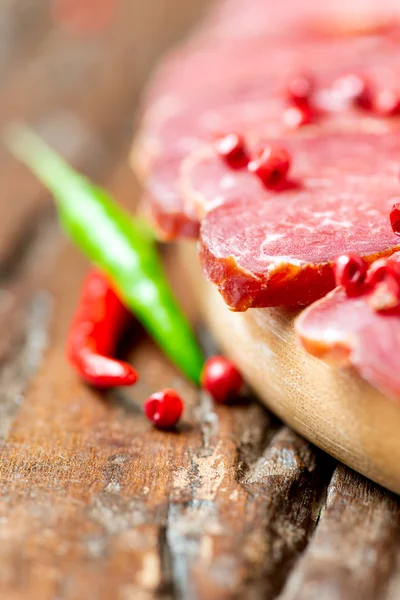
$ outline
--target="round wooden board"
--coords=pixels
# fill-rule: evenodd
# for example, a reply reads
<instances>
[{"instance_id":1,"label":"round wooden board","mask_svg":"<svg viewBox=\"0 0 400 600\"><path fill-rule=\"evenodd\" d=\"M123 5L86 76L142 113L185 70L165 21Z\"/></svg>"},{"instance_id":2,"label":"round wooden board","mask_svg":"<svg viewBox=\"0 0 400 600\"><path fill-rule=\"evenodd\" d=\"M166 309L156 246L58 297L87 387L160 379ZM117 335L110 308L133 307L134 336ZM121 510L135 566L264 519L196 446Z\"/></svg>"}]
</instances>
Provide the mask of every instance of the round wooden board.
<instances>
[{"instance_id":1,"label":"round wooden board","mask_svg":"<svg viewBox=\"0 0 400 600\"><path fill-rule=\"evenodd\" d=\"M244 313L237 313L229 311L215 287L205 281L200 271L194 243L186 242L178 244L178 257L188 277L204 318L224 352L238 365L247 381L266 405L285 422L310 441L349 466L395 492L400 494L400 404L384 396L363 380L352 370L333 367L311 356L299 345L294 332L294 319L297 313L279 309L252 309Z\"/></svg>"}]
</instances>

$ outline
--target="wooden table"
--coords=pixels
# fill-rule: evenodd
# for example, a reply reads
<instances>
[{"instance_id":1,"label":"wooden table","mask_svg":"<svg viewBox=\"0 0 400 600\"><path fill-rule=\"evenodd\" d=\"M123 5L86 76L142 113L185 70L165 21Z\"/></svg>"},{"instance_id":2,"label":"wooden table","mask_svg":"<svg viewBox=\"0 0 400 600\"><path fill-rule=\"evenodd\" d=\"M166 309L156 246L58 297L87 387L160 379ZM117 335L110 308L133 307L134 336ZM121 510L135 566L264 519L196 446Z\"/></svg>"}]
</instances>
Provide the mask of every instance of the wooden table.
<instances>
[{"instance_id":1,"label":"wooden table","mask_svg":"<svg viewBox=\"0 0 400 600\"><path fill-rule=\"evenodd\" d=\"M137 326L128 338L131 358L143 377L136 387L102 396L81 384L64 358L65 334L87 264L61 235L50 198L29 174L0 149L0 440L0 597L9 600L147 600L152 598L197 600L260 599L400 599L400 512L397 498L330 459L288 429L253 400L240 406L214 408L175 373ZM23 117L77 166L108 187L121 202L133 207L139 192L126 163L134 112L142 85L154 60L198 15L204 4L201 0L121 0L114 20L103 34L78 38L51 22L48 0L2 0L0 7L0 126L17 117ZM142 416L141 405L149 391L168 385L182 390L189 408L177 433L155 431ZM196 311L186 293L181 297L208 351L212 351L212 343L196 317ZM179 292L179 274L170 271Z\"/></svg>"}]
</instances>

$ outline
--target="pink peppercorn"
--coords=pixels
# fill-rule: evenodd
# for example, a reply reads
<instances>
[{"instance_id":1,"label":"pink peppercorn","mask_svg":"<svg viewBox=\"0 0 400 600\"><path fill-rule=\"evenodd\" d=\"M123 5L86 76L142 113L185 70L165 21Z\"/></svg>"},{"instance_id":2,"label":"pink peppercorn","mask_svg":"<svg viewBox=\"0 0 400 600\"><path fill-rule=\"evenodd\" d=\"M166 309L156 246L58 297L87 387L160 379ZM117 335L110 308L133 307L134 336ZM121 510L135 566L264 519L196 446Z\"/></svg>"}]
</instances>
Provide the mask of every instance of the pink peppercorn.
<instances>
[{"instance_id":1,"label":"pink peppercorn","mask_svg":"<svg viewBox=\"0 0 400 600\"><path fill-rule=\"evenodd\" d=\"M243 384L242 376L232 362L222 356L216 356L211 357L207 360L204 366L201 377L201 384L203 388L210 393L216 403L224 403L233 397L238 395Z\"/></svg>"},{"instance_id":2,"label":"pink peppercorn","mask_svg":"<svg viewBox=\"0 0 400 600\"><path fill-rule=\"evenodd\" d=\"M367 264L362 257L348 252L337 257L334 263L334 269L336 281L336 285L341 286L345 289L346 293L351 295L362 292L367 273Z\"/></svg>"},{"instance_id":3,"label":"pink peppercorn","mask_svg":"<svg viewBox=\"0 0 400 600\"><path fill-rule=\"evenodd\" d=\"M176 425L182 415L184 407L183 401L176 391L172 389L165 389L155 393L147 399L144 406L144 410L147 417L157 428L170 428Z\"/></svg>"},{"instance_id":4,"label":"pink peppercorn","mask_svg":"<svg viewBox=\"0 0 400 600\"><path fill-rule=\"evenodd\" d=\"M249 171L257 175L266 187L271 188L277 187L280 183L286 179L291 163L291 158L289 153L284 147L267 145L256 154L249 163L248 167Z\"/></svg>"},{"instance_id":5,"label":"pink peppercorn","mask_svg":"<svg viewBox=\"0 0 400 600\"><path fill-rule=\"evenodd\" d=\"M233 169L240 169L246 167L248 163L248 159L245 142L243 137L234 133L232 133L216 140L214 145L217 152L222 159Z\"/></svg>"}]
</instances>

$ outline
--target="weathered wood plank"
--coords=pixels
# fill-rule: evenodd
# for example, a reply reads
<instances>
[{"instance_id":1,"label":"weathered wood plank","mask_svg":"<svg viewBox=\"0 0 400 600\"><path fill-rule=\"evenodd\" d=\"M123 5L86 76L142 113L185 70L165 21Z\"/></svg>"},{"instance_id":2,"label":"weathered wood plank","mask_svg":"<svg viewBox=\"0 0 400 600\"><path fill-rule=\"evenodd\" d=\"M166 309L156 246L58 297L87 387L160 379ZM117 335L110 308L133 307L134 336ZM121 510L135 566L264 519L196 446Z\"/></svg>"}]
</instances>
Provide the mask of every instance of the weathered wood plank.
<instances>
[{"instance_id":1,"label":"weathered wood plank","mask_svg":"<svg viewBox=\"0 0 400 600\"><path fill-rule=\"evenodd\" d=\"M216 408L204 397L199 407L197 394L178 375L146 338L133 349L132 360L141 373L141 382L132 389L111 394L108 401L81 385L64 359L65 333L85 264L70 247L54 268L63 274L62 278L50 274L47 284L54 299L54 317L45 359L19 408L2 451L1 471L0 530L2 536L0 582L8 597L22 598L28 591L34 600L58 594L66 598L109 598L111 593L128 597L160 590L189 598L236 598L238 593L262 593L272 598L281 576L302 549L314 527L316 516L314 508L323 482L313 449L286 429L275 435L279 425L258 404ZM167 385L179 388L187 401L187 416L178 434L154 431L141 415L141 404L150 390ZM35 583L37 564L47 564L39 585ZM117 185L123 186L123 169L118 172ZM296 504L294 493L299 489L303 491ZM283 525L287 516L291 526L286 530ZM288 506L294 509L288 518Z\"/></svg>"},{"instance_id":2,"label":"weathered wood plank","mask_svg":"<svg viewBox=\"0 0 400 600\"><path fill-rule=\"evenodd\" d=\"M51 27L50 10L50 0L24 0L24 2L15 2L15 0L2 0L0 8L0 82L3 90L7 81L18 68L26 62L27 58L37 44L47 33Z\"/></svg>"},{"instance_id":3,"label":"weathered wood plank","mask_svg":"<svg viewBox=\"0 0 400 600\"><path fill-rule=\"evenodd\" d=\"M399 550L399 536L400 512L398 500L395 496L343 466L339 465L336 469L328 489L325 509L313 539L290 578L285 589L280 598L284 600L310 600L323 598L327 600L352 600L356 598L376 600L385 596L389 577L394 567Z\"/></svg>"},{"instance_id":4,"label":"weathered wood plank","mask_svg":"<svg viewBox=\"0 0 400 600\"><path fill-rule=\"evenodd\" d=\"M287 428L283 428L275 436L263 456L259 459L247 480L247 484L255 496L259 495L258 503L264 508L264 552L259 552L258 567L264 582L263 598L275 598L283 585L294 564L308 543L318 519L327 484L332 472L332 461L293 432ZM256 587L255 591L261 591Z\"/></svg>"},{"instance_id":5,"label":"weathered wood plank","mask_svg":"<svg viewBox=\"0 0 400 600\"><path fill-rule=\"evenodd\" d=\"M64 268L65 277L56 290L57 317L53 327L50 347L40 373L22 405L3 451L1 470L2 492L2 588L9 597L27 597L37 598L50 597L62 593L63 597L109 597L117 580L124 584L123 570L129 566L128 585L134 585L136 568L139 580L142 576L142 561L129 564L136 552L129 542L129 533L133 526L143 524L145 513L141 514L142 499L126 493L129 483L130 464L126 461L144 454L143 440L138 444L135 438L144 424L131 417L124 426L122 417L123 411L104 402L97 395L82 387L64 361L63 341L77 280L85 264L71 252L66 255L59 266ZM37 582L36 571L38 564L45 564L44 572ZM146 538L139 530L135 533L144 544ZM143 563L148 553L143 545ZM100 578L97 569L104 572Z\"/></svg>"},{"instance_id":6,"label":"weathered wood plank","mask_svg":"<svg viewBox=\"0 0 400 600\"><path fill-rule=\"evenodd\" d=\"M19 406L25 388L40 364L47 339L47 328L52 308L51 297L43 290L44 283L53 272L59 253L64 241L59 234L54 218L45 216L39 225L35 225L21 253L14 256L14 260L3 269L3 274L0 278L0 326L2 333L0 344L0 440L5 437L12 419Z\"/></svg>"},{"instance_id":7,"label":"weathered wood plank","mask_svg":"<svg viewBox=\"0 0 400 600\"><path fill-rule=\"evenodd\" d=\"M57 224L55 211L50 205L49 209L43 210L24 229L20 238L16 240L14 247L10 249L0 269L0 325L2 332L0 340L0 375L0 440L6 436L10 423L18 408L21 394L40 363L46 336L46 324L52 308L52 303L48 293L44 291L47 281L54 276L59 255L66 242ZM124 163L112 173L110 183L122 203L129 204L132 190L137 189L133 175ZM21 172L22 177L32 179L26 172ZM86 167L91 168L89 159ZM110 156L108 169L112 160Z\"/></svg>"}]
</instances>

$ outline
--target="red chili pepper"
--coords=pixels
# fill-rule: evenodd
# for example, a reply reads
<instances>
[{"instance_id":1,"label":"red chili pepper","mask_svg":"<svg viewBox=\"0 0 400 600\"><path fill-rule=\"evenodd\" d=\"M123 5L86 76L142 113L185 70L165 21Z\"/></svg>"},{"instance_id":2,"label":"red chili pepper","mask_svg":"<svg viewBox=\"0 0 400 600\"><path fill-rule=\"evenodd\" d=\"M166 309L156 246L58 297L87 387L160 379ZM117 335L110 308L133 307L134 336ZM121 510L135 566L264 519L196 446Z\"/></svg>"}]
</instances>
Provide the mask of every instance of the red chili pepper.
<instances>
[{"instance_id":1,"label":"red chili pepper","mask_svg":"<svg viewBox=\"0 0 400 600\"><path fill-rule=\"evenodd\" d=\"M243 137L235 133L231 133L221 138L217 139L214 145L216 150L222 159L233 169L240 169L246 167L248 163L248 158L245 141Z\"/></svg>"},{"instance_id":2,"label":"red chili pepper","mask_svg":"<svg viewBox=\"0 0 400 600\"><path fill-rule=\"evenodd\" d=\"M171 389L166 389L155 393L146 400L144 407L145 413L149 420L158 428L170 428L176 425L180 418L183 412L184 404L181 398L175 390Z\"/></svg>"},{"instance_id":3,"label":"red chili pepper","mask_svg":"<svg viewBox=\"0 0 400 600\"><path fill-rule=\"evenodd\" d=\"M227 359L222 356L216 356L211 357L207 360L202 371L201 382L203 388L210 393L216 403L224 403L233 397L239 394L243 381L241 375L235 366Z\"/></svg>"},{"instance_id":4,"label":"red chili pepper","mask_svg":"<svg viewBox=\"0 0 400 600\"><path fill-rule=\"evenodd\" d=\"M351 253L347 254L342 254L335 259L334 268L336 283L339 286L343 286L347 294L359 294L363 289L367 273L367 264L362 257Z\"/></svg>"},{"instance_id":5,"label":"red chili pepper","mask_svg":"<svg viewBox=\"0 0 400 600\"><path fill-rule=\"evenodd\" d=\"M116 348L119 338L129 321L132 317L108 283L107 279L99 272L91 270L86 278L83 285L79 304L69 331L67 345L67 356L81 377L88 383L99 388L106 388L114 386L125 386L134 384L137 380L138 376L134 369L127 363L111 358Z\"/></svg>"}]
</instances>

